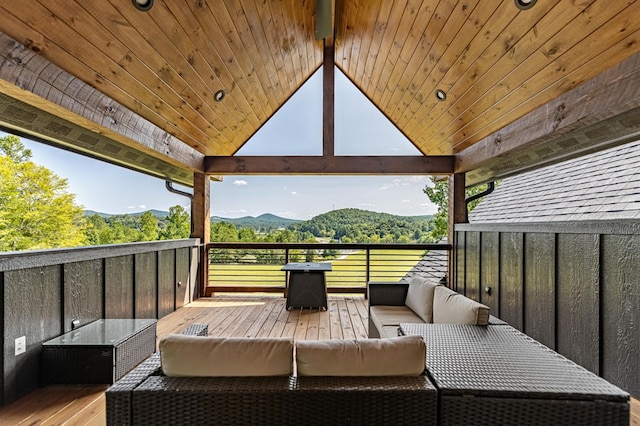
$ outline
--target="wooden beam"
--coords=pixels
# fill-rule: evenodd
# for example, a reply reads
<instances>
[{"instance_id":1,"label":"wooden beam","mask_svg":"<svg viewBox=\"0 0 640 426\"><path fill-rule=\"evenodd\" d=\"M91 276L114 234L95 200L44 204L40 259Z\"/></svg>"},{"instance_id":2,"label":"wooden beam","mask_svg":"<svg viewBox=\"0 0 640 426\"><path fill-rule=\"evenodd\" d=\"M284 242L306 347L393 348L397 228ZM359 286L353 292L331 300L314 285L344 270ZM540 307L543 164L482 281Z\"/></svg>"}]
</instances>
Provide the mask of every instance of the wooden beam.
<instances>
[{"instance_id":1,"label":"wooden beam","mask_svg":"<svg viewBox=\"0 0 640 426\"><path fill-rule=\"evenodd\" d=\"M200 238L200 244L199 283L199 295L204 295L208 284L209 274L208 270L209 264L209 254L207 249L207 245L210 241L210 177L202 173L194 173L193 182L194 180L194 193L191 216L192 224L192 238Z\"/></svg>"},{"instance_id":2,"label":"wooden beam","mask_svg":"<svg viewBox=\"0 0 640 426\"><path fill-rule=\"evenodd\" d=\"M331 156L325 157L313 156L209 156L205 158L205 173L217 175L269 175L278 174L301 175L425 175L437 174L449 174L453 172L454 156Z\"/></svg>"},{"instance_id":3,"label":"wooden beam","mask_svg":"<svg viewBox=\"0 0 640 426\"><path fill-rule=\"evenodd\" d=\"M334 50L333 45L329 45L325 42L324 52L323 73L323 156L333 156L334 152L335 130L334 132L335 114L335 73Z\"/></svg>"},{"instance_id":4,"label":"wooden beam","mask_svg":"<svg viewBox=\"0 0 640 426\"><path fill-rule=\"evenodd\" d=\"M614 123L613 130L604 124L602 129L596 129L598 123L605 123L609 120L640 107L640 52L624 61L523 117L461 152L457 157L455 172L482 171L483 178L467 177L467 184L473 185L582 155L587 149L595 150L607 147L606 139L597 138L604 132L611 139L622 139L619 134L614 134L615 128L621 127L620 132L631 134L638 130L634 125L638 120L637 113L635 118L626 117L622 123ZM512 167L506 161L517 156L517 160Z\"/></svg>"},{"instance_id":5,"label":"wooden beam","mask_svg":"<svg viewBox=\"0 0 640 426\"><path fill-rule=\"evenodd\" d=\"M455 258L456 252L455 229L455 225L459 223L468 223L467 208L465 198L465 174L454 174L449 176L448 185L448 242L453 245L448 261L448 284L450 288L455 282Z\"/></svg>"}]
</instances>

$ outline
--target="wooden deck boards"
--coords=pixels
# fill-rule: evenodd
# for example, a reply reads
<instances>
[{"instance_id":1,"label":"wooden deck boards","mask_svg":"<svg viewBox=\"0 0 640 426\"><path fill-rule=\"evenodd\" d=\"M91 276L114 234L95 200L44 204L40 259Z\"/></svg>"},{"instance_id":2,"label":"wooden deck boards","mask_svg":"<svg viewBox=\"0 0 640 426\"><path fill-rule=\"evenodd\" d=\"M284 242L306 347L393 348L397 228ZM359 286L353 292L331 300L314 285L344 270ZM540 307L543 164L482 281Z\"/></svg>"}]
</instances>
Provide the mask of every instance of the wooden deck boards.
<instances>
[{"instance_id":1,"label":"wooden deck boards","mask_svg":"<svg viewBox=\"0 0 640 426\"><path fill-rule=\"evenodd\" d=\"M222 296L200 299L160 319L157 325L158 340L167 334L180 332L193 323L205 323L209 325L209 334L213 336L228 337L281 337L292 336L300 340L319 339L337 339L366 338L368 318L366 300L361 296L329 296L328 310L310 309L285 310L285 298L272 296L246 296ZM104 392L108 385L56 385L38 389L7 406L0 409L0 425L64 425L101 426L106 424Z\"/></svg>"}]
</instances>

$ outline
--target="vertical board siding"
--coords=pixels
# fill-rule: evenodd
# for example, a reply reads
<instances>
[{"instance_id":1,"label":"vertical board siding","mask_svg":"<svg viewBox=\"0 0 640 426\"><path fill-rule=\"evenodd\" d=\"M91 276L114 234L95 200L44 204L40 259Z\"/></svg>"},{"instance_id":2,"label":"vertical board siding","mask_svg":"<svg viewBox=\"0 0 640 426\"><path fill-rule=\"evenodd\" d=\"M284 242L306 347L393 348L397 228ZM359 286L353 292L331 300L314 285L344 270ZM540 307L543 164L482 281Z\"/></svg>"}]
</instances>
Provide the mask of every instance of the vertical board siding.
<instances>
[{"instance_id":1,"label":"vertical board siding","mask_svg":"<svg viewBox=\"0 0 640 426\"><path fill-rule=\"evenodd\" d=\"M505 232L500 234L500 310L496 315L519 330L523 331L524 327L523 306L524 301L523 297L524 287L523 283L524 279L524 235L520 233Z\"/></svg>"},{"instance_id":2,"label":"vertical board siding","mask_svg":"<svg viewBox=\"0 0 640 426\"><path fill-rule=\"evenodd\" d=\"M62 320L62 287L60 265L50 266L4 272L4 288L3 308L4 312L3 355L3 390L2 400L5 404L38 387L40 382L40 343L61 334L63 329ZM15 356L15 338L26 336L26 353Z\"/></svg>"},{"instance_id":3,"label":"vertical board siding","mask_svg":"<svg viewBox=\"0 0 640 426\"><path fill-rule=\"evenodd\" d=\"M135 255L135 318L157 318L157 256L155 252L149 253L141 253Z\"/></svg>"},{"instance_id":4,"label":"vertical board siding","mask_svg":"<svg viewBox=\"0 0 640 426\"><path fill-rule=\"evenodd\" d=\"M158 253L158 319L174 311L175 301L175 250L164 250L159 252Z\"/></svg>"},{"instance_id":5,"label":"vertical board siding","mask_svg":"<svg viewBox=\"0 0 640 426\"><path fill-rule=\"evenodd\" d=\"M603 258L601 275L603 280L602 301L602 369L601 373L604 378L621 387L631 394L636 398L640 398L640 235L602 235L602 246Z\"/></svg>"},{"instance_id":6,"label":"vertical board siding","mask_svg":"<svg viewBox=\"0 0 640 426\"><path fill-rule=\"evenodd\" d=\"M480 238L481 232L466 232L466 250L465 267L466 271L465 288L464 294L473 300L480 301Z\"/></svg>"},{"instance_id":7,"label":"vertical board siding","mask_svg":"<svg viewBox=\"0 0 640 426\"><path fill-rule=\"evenodd\" d=\"M551 233L527 233L525 239L524 309L524 329L525 333L549 347L555 350L555 320L556 316L555 301L555 234Z\"/></svg>"},{"instance_id":8,"label":"vertical board siding","mask_svg":"<svg viewBox=\"0 0 640 426\"><path fill-rule=\"evenodd\" d=\"M456 261L455 268L455 282L452 289L464 294L465 292L466 268L465 270L466 260L466 232L456 232L455 251L456 251L455 256Z\"/></svg>"},{"instance_id":9,"label":"vertical board siding","mask_svg":"<svg viewBox=\"0 0 640 426\"><path fill-rule=\"evenodd\" d=\"M105 258L105 318L121 318L125 319L134 317L134 259L133 255Z\"/></svg>"},{"instance_id":10,"label":"vertical board siding","mask_svg":"<svg viewBox=\"0 0 640 426\"><path fill-rule=\"evenodd\" d=\"M190 266L190 248L181 248L176 250L176 277L175 281L176 287L176 294L175 305L177 309L190 302L190 280L189 276Z\"/></svg>"},{"instance_id":11,"label":"vertical board siding","mask_svg":"<svg viewBox=\"0 0 640 426\"><path fill-rule=\"evenodd\" d=\"M481 240L480 261L481 266L480 297L480 302L486 305L490 308L493 315L499 315L500 287L500 277L499 273L500 263L500 254L499 249L500 245L500 237L498 232L487 232L482 234Z\"/></svg>"},{"instance_id":12,"label":"vertical board siding","mask_svg":"<svg viewBox=\"0 0 640 426\"><path fill-rule=\"evenodd\" d=\"M592 234L558 234L557 277L557 351L595 373L599 374L599 290L600 286L599 273L599 236Z\"/></svg>"},{"instance_id":13,"label":"vertical board siding","mask_svg":"<svg viewBox=\"0 0 640 426\"><path fill-rule=\"evenodd\" d=\"M68 263L63 265L64 277L64 294L63 329L64 333L72 330L72 321L76 319L83 325L103 317L103 259L92 260Z\"/></svg>"}]
</instances>

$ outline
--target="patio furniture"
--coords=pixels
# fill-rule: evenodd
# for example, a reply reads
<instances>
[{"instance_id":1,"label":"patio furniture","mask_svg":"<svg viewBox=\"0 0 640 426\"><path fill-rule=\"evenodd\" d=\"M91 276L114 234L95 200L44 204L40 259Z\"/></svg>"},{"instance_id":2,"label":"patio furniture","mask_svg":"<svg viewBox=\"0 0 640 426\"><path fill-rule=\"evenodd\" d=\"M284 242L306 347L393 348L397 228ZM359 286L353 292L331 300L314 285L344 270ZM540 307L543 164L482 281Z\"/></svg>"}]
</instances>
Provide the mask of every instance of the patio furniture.
<instances>
[{"instance_id":1,"label":"patio furniture","mask_svg":"<svg viewBox=\"0 0 640 426\"><path fill-rule=\"evenodd\" d=\"M439 425L505 424L522 425L629 425L629 394L508 325L483 327L467 325L437 324L412 324L404 323L399 326L402 333L424 337L427 347L426 366L428 375L436 387L439 398Z\"/></svg>"},{"instance_id":2,"label":"patio furniture","mask_svg":"<svg viewBox=\"0 0 640 426\"><path fill-rule=\"evenodd\" d=\"M333 270L331 264L327 262L311 263L308 262L304 263L289 263L282 267L282 270L287 272L288 276L286 294L286 306L287 310L294 308L320 308L327 309L327 293L325 272Z\"/></svg>"},{"instance_id":3,"label":"patio furniture","mask_svg":"<svg viewBox=\"0 0 640 426\"><path fill-rule=\"evenodd\" d=\"M398 335L398 328L400 323L447 323L485 325L502 322L496 318L490 316L490 308L468 298L440 284L415 274L406 281L394 282L368 282L369 310L369 322L368 337L393 337Z\"/></svg>"},{"instance_id":4,"label":"patio furniture","mask_svg":"<svg viewBox=\"0 0 640 426\"><path fill-rule=\"evenodd\" d=\"M169 377L163 374L160 362L161 355L155 354L106 391L108 425L135 425L139 424L170 425L255 425L276 424L280 425L375 424L436 424L436 390L424 374L409 376L363 376L355 377L333 376L293 376L191 377ZM251 339L247 339L247 347L251 347Z\"/></svg>"},{"instance_id":5,"label":"patio furniture","mask_svg":"<svg viewBox=\"0 0 640 426\"><path fill-rule=\"evenodd\" d=\"M45 342L42 345L42 381L46 384L79 384L114 383L156 350L156 319L100 319Z\"/></svg>"}]
</instances>

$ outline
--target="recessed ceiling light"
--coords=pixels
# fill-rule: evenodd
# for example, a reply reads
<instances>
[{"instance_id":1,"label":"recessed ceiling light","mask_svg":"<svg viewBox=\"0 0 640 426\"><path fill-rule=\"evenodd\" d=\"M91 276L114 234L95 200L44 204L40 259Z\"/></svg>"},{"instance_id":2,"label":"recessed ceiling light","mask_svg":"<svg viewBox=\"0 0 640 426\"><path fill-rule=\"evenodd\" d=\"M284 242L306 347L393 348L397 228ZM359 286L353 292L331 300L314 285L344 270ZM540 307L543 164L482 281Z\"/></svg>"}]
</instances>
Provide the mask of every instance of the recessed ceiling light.
<instances>
[{"instance_id":1,"label":"recessed ceiling light","mask_svg":"<svg viewBox=\"0 0 640 426\"><path fill-rule=\"evenodd\" d=\"M154 3L154 0L132 0L133 5L139 10L142 11L149 11L152 7Z\"/></svg>"},{"instance_id":2,"label":"recessed ceiling light","mask_svg":"<svg viewBox=\"0 0 640 426\"><path fill-rule=\"evenodd\" d=\"M520 9L521 10L526 10L532 8L535 4L537 0L514 0L515 2L516 7Z\"/></svg>"},{"instance_id":3,"label":"recessed ceiling light","mask_svg":"<svg viewBox=\"0 0 640 426\"><path fill-rule=\"evenodd\" d=\"M447 93L440 89L435 90L435 94L436 98L440 101L442 101L446 100L447 95L445 94Z\"/></svg>"},{"instance_id":4,"label":"recessed ceiling light","mask_svg":"<svg viewBox=\"0 0 640 426\"><path fill-rule=\"evenodd\" d=\"M219 90L215 92L214 96L214 100L217 102L219 102L223 100L226 94L224 90Z\"/></svg>"}]
</instances>

